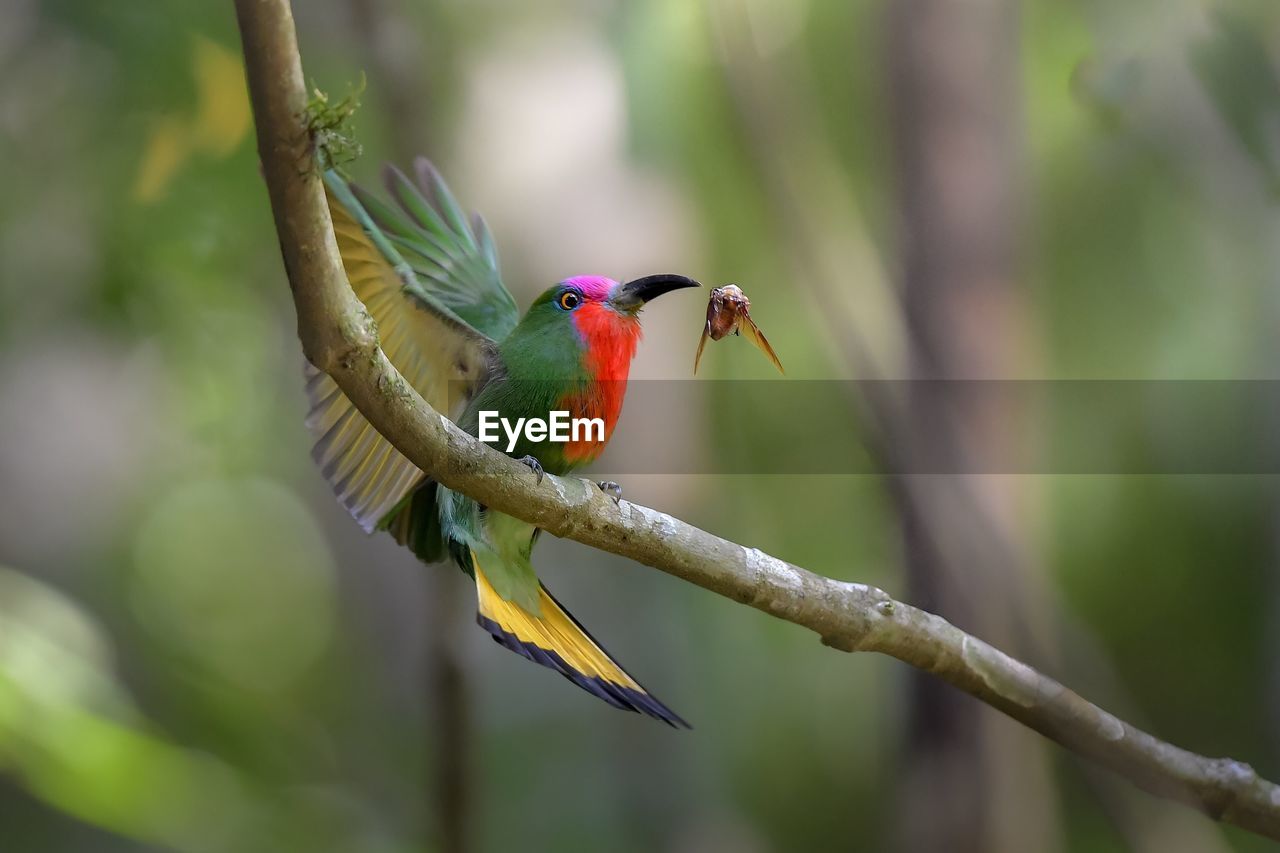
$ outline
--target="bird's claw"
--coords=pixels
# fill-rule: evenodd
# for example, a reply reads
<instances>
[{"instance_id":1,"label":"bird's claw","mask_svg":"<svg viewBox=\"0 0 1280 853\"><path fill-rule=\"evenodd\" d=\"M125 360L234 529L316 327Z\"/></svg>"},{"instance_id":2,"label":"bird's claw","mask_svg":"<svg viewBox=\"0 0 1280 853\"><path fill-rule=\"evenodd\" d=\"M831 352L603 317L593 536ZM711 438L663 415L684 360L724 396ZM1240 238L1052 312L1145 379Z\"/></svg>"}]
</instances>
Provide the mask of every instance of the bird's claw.
<instances>
[{"instance_id":1,"label":"bird's claw","mask_svg":"<svg viewBox=\"0 0 1280 853\"><path fill-rule=\"evenodd\" d=\"M531 455L527 455L517 460L517 461L526 466L536 475L536 482L540 485L544 477L545 472L541 464L536 458Z\"/></svg>"},{"instance_id":2,"label":"bird's claw","mask_svg":"<svg viewBox=\"0 0 1280 853\"><path fill-rule=\"evenodd\" d=\"M622 487L617 483L613 481L601 481L596 484L605 494L613 498L615 505L619 505L622 498Z\"/></svg>"}]
</instances>

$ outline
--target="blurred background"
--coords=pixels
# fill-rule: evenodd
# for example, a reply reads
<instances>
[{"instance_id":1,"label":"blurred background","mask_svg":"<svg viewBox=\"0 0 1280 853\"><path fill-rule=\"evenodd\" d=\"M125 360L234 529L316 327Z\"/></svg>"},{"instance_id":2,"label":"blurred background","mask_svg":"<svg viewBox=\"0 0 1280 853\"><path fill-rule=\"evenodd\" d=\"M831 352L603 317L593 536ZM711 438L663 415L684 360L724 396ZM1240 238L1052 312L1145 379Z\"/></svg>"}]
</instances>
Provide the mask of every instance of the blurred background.
<instances>
[{"instance_id":1,"label":"blurred background","mask_svg":"<svg viewBox=\"0 0 1280 853\"><path fill-rule=\"evenodd\" d=\"M430 154L467 207L484 211L497 237L506 281L521 304L567 275L682 271L707 283L740 282L794 382L816 379L867 456L866 473L741 473L810 436L785 408L760 403L773 368L740 340L711 346L677 406L628 408L618 435L671 435L658 477L623 452L601 460L600 476L619 470L627 496L824 574L871 583L938 612L1157 735L1197 752L1242 758L1273 779L1280 768L1280 501L1273 470L1163 474L1181 423L1138 399L1119 433L1089 404L1048 411L1017 395L962 395L916 379L1143 380L1141 388L1276 379L1280 315L1280 9L1272 0L745 0L509 3L450 0L308 0L295 10L307 76L336 99L367 82L351 126L365 153L348 170L373 185L381 162ZM1139 793L965 696L879 656L837 654L807 632L617 557L545 537L534 564L575 614L695 729L686 734L616 711L495 646L473 624L469 581L358 531L310 464L294 318L256 157L231 4L6 0L0 38L0 646L0 848L6 851L557 850L1250 851L1266 842ZM688 381L704 306L694 297L654 303L633 377ZM1086 445L1096 425L1116 466L1077 471L1050 463L1063 418ZM1208 410L1203 435L1229 447L1239 424ZM1271 381L1243 386L1261 411L1280 412ZM1001 464L1026 448L1049 463L1025 472Z\"/></svg>"}]
</instances>

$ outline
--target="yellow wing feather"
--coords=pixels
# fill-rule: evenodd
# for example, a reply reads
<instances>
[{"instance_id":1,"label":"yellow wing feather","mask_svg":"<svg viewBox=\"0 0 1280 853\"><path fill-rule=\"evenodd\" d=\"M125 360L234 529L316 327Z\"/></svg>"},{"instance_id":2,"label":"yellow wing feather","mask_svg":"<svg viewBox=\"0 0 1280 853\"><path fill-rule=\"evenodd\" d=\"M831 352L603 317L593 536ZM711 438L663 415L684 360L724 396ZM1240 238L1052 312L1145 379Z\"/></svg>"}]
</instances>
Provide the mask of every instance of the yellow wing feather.
<instances>
[{"instance_id":1,"label":"yellow wing feather","mask_svg":"<svg viewBox=\"0 0 1280 853\"><path fill-rule=\"evenodd\" d=\"M459 358L459 349L464 346L455 329L407 297L398 276L347 210L330 195L330 206L336 238L350 284L377 324L383 351L405 378L437 411L449 412L449 381L470 378L483 367L473 359ZM366 531L370 531L422 481L424 475L372 427L328 376L307 364L307 395L311 407L306 423L316 440L313 456L338 497Z\"/></svg>"}]
</instances>

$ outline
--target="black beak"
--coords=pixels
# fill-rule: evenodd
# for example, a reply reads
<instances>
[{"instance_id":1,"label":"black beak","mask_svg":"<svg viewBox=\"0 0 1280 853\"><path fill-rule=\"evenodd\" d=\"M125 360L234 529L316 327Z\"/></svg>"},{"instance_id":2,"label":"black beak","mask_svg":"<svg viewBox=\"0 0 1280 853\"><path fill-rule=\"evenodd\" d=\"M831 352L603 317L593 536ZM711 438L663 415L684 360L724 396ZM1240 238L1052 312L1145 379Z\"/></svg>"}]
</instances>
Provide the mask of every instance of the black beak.
<instances>
[{"instance_id":1,"label":"black beak","mask_svg":"<svg viewBox=\"0 0 1280 853\"><path fill-rule=\"evenodd\" d=\"M611 301L618 310L637 311L647 302L657 297L677 289L700 287L699 283L687 277L673 274L656 274L630 281L619 286Z\"/></svg>"}]
</instances>

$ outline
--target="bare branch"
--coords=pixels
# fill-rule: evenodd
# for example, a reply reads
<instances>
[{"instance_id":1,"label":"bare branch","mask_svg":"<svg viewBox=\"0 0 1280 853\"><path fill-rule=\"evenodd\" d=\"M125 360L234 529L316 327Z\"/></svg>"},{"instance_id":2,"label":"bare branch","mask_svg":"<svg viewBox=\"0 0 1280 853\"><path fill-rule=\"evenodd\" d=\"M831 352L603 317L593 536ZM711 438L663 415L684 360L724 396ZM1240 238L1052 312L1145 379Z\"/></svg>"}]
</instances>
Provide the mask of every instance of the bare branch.
<instances>
[{"instance_id":1,"label":"bare branch","mask_svg":"<svg viewBox=\"0 0 1280 853\"><path fill-rule=\"evenodd\" d=\"M299 333L306 356L332 377L368 420L414 463L448 487L557 535L624 556L819 633L825 644L844 651L879 651L933 674L1075 752L1109 768L1149 792L1184 802L1217 818L1280 841L1280 789L1237 760L1207 758L1173 746L1127 724L1049 678L934 615L896 601L880 589L827 578L711 534L664 513L624 501L619 506L588 481L547 475L540 486L522 464L479 443L425 403L382 354L373 322L346 282L302 114L306 97L289 0L236 0L262 163L298 315Z\"/></svg>"}]
</instances>

